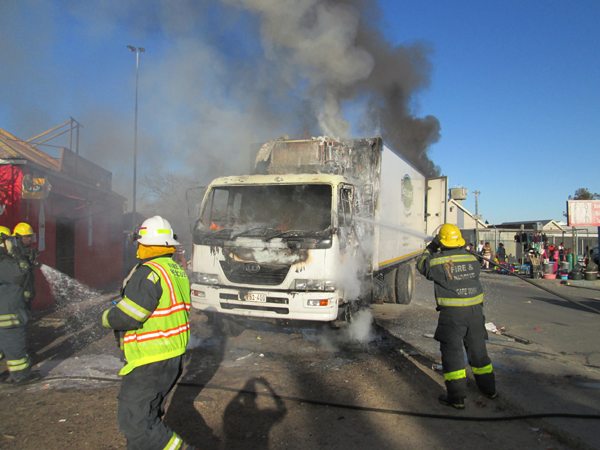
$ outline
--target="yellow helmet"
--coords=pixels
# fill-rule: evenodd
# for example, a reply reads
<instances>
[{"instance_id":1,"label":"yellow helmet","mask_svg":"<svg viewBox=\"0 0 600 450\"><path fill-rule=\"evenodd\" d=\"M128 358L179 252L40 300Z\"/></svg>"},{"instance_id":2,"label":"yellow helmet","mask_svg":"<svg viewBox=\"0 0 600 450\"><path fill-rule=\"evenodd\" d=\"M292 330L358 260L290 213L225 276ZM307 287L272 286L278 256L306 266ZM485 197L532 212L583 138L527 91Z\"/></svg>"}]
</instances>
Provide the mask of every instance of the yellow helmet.
<instances>
[{"instance_id":1,"label":"yellow helmet","mask_svg":"<svg viewBox=\"0 0 600 450\"><path fill-rule=\"evenodd\" d=\"M441 228L438 234L441 244L446 247L461 247L465 245L465 241L462 237L460 230L457 226L449 223L445 223Z\"/></svg>"},{"instance_id":2,"label":"yellow helmet","mask_svg":"<svg viewBox=\"0 0 600 450\"><path fill-rule=\"evenodd\" d=\"M12 236L9 228L2 226L0 226L0 235Z\"/></svg>"},{"instance_id":3,"label":"yellow helmet","mask_svg":"<svg viewBox=\"0 0 600 450\"><path fill-rule=\"evenodd\" d=\"M14 236L18 235L23 236L30 236L34 234L33 228L28 224L26 223L20 223L15 226L12 236L13 235Z\"/></svg>"}]
</instances>

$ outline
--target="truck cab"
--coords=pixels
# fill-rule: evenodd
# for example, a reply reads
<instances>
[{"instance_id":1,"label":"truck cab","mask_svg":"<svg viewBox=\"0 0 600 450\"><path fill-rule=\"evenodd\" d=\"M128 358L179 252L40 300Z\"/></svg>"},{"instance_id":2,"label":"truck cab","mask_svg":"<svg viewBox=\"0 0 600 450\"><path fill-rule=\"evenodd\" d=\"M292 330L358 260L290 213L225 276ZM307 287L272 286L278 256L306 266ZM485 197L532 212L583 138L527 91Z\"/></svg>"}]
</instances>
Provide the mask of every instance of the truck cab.
<instances>
[{"instance_id":1,"label":"truck cab","mask_svg":"<svg viewBox=\"0 0 600 450\"><path fill-rule=\"evenodd\" d=\"M200 217L196 222L193 231L194 254L193 259L192 304L201 311L245 317L331 322L337 320L340 310L354 293L341 272L348 260L355 257L357 249L352 220L354 187L348 179L338 175L312 174L294 174L290 175L256 175L218 178L211 183L205 195Z\"/></svg>"}]
</instances>

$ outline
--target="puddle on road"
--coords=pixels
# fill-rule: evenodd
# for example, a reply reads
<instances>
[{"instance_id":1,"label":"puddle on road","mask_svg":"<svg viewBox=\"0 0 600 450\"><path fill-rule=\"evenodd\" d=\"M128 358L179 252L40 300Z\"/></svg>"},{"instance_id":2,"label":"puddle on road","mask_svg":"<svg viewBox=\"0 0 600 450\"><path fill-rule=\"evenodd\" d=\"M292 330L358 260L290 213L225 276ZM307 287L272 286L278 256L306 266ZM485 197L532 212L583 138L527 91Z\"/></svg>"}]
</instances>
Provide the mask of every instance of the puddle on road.
<instances>
[{"instance_id":1,"label":"puddle on road","mask_svg":"<svg viewBox=\"0 0 600 450\"><path fill-rule=\"evenodd\" d=\"M515 368L509 368L500 363L496 361L492 361L492 364L493 368L498 369L500 369L509 372L513 372L518 373L516 372L521 372L523 371Z\"/></svg>"},{"instance_id":2,"label":"puddle on road","mask_svg":"<svg viewBox=\"0 0 600 450\"><path fill-rule=\"evenodd\" d=\"M579 387L595 389L600 389L600 382L584 382L576 381L578 382L573 382L573 385Z\"/></svg>"},{"instance_id":3,"label":"puddle on road","mask_svg":"<svg viewBox=\"0 0 600 450\"><path fill-rule=\"evenodd\" d=\"M504 349L504 353L512 355L523 356L527 356L540 357L539 353L533 352L529 352L516 350L510 349Z\"/></svg>"}]
</instances>

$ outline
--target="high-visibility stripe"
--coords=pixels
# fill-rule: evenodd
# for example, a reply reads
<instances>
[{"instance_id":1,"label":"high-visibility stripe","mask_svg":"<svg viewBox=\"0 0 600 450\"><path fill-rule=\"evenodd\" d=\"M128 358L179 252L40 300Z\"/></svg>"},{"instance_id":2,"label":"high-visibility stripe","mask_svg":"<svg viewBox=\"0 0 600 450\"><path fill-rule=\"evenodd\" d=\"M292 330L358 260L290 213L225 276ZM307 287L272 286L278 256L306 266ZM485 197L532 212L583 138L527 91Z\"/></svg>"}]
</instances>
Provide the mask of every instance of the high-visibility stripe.
<instances>
[{"instance_id":1,"label":"high-visibility stripe","mask_svg":"<svg viewBox=\"0 0 600 450\"><path fill-rule=\"evenodd\" d=\"M444 373L444 380L447 381L457 380L459 379L466 378L466 369L456 371L452 372Z\"/></svg>"},{"instance_id":2,"label":"high-visibility stripe","mask_svg":"<svg viewBox=\"0 0 600 450\"><path fill-rule=\"evenodd\" d=\"M430 250L425 250L422 255L422 256L417 264L417 269L421 272L424 263L428 257L429 256L431 256L431 253L428 251Z\"/></svg>"},{"instance_id":3,"label":"high-visibility stripe","mask_svg":"<svg viewBox=\"0 0 600 450\"><path fill-rule=\"evenodd\" d=\"M188 322L187 324L172 329L166 330L159 330L145 333L137 334L126 335L124 338L124 344L134 341L138 341L138 342L156 339L166 338L180 334L184 332L189 331L190 327Z\"/></svg>"},{"instance_id":4,"label":"high-visibility stripe","mask_svg":"<svg viewBox=\"0 0 600 450\"><path fill-rule=\"evenodd\" d=\"M470 306L484 302L483 301L483 293L475 297L467 298L436 298L438 305L443 306L452 306L457 307Z\"/></svg>"},{"instance_id":5,"label":"high-visibility stripe","mask_svg":"<svg viewBox=\"0 0 600 450\"><path fill-rule=\"evenodd\" d=\"M182 310L184 309L188 311L190 311L190 304L185 303L181 303L176 305L169 308L164 308L158 309L158 308L154 311L150 317L165 316L169 315Z\"/></svg>"},{"instance_id":6,"label":"high-visibility stripe","mask_svg":"<svg viewBox=\"0 0 600 450\"><path fill-rule=\"evenodd\" d=\"M18 360L7 360L7 365L9 372L14 372L24 370L28 368L29 366L29 359L30 358L26 357L25 358Z\"/></svg>"},{"instance_id":7,"label":"high-visibility stripe","mask_svg":"<svg viewBox=\"0 0 600 450\"><path fill-rule=\"evenodd\" d=\"M18 326L20 323L17 315L13 314L7 314L3 315L0 315L0 328L5 327Z\"/></svg>"},{"instance_id":8,"label":"high-visibility stripe","mask_svg":"<svg viewBox=\"0 0 600 450\"><path fill-rule=\"evenodd\" d=\"M111 309L108 309L104 311L102 315L102 325L106 328L111 328L110 324L109 324L107 316Z\"/></svg>"},{"instance_id":9,"label":"high-visibility stripe","mask_svg":"<svg viewBox=\"0 0 600 450\"><path fill-rule=\"evenodd\" d=\"M475 375L481 375L489 373L491 373L493 370L492 364L490 364L480 368L472 367L472 370Z\"/></svg>"},{"instance_id":10,"label":"high-visibility stripe","mask_svg":"<svg viewBox=\"0 0 600 450\"><path fill-rule=\"evenodd\" d=\"M142 307L131 300L127 298L123 298L117 305L117 308L129 316L138 321L143 322L149 317L151 313L147 310Z\"/></svg>"},{"instance_id":11,"label":"high-visibility stripe","mask_svg":"<svg viewBox=\"0 0 600 450\"><path fill-rule=\"evenodd\" d=\"M173 433L172 437L164 448L164 450L178 450L180 449L183 442L179 436L175 433Z\"/></svg>"},{"instance_id":12,"label":"high-visibility stripe","mask_svg":"<svg viewBox=\"0 0 600 450\"><path fill-rule=\"evenodd\" d=\"M468 255L461 255L459 256L452 256L435 258L430 261L430 266L434 266L451 262L466 262L471 261L475 262L478 260L474 256Z\"/></svg>"},{"instance_id":13,"label":"high-visibility stripe","mask_svg":"<svg viewBox=\"0 0 600 450\"><path fill-rule=\"evenodd\" d=\"M4 315L0 315L0 321L3 320L18 319L17 315L13 314L6 314Z\"/></svg>"},{"instance_id":14,"label":"high-visibility stripe","mask_svg":"<svg viewBox=\"0 0 600 450\"><path fill-rule=\"evenodd\" d=\"M171 301L172 305L176 305L176 298L172 282L169 276L169 275L164 268L160 265L151 261L144 263L151 266L155 268L161 272L163 280L165 281L168 287Z\"/></svg>"}]
</instances>

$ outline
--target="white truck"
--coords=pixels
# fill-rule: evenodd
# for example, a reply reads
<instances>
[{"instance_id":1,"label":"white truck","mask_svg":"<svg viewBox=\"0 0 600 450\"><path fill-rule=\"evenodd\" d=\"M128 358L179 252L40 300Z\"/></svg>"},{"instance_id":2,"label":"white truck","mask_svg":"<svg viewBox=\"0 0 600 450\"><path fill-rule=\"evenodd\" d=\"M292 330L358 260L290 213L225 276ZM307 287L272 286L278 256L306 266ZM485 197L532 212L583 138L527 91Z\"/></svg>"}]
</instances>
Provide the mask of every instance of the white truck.
<instances>
[{"instance_id":1,"label":"white truck","mask_svg":"<svg viewBox=\"0 0 600 450\"><path fill-rule=\"evenodd\" d=\"M306 321L329 322L334 328L350 320L361 304L384 301L401 304L409 304L414 289L415 259L425 247L424 238L445 221L447 182L445 176L429 180L378 137L356 139L344 142L322 137L303 140L279 139L263 144L256 158L254 175L218 177L207 188L200 211L200 216L193 227L192 305L215 318L224 332L238 336L243 330L247 319L286 321Z\"/></svg>"}]
</instances>

